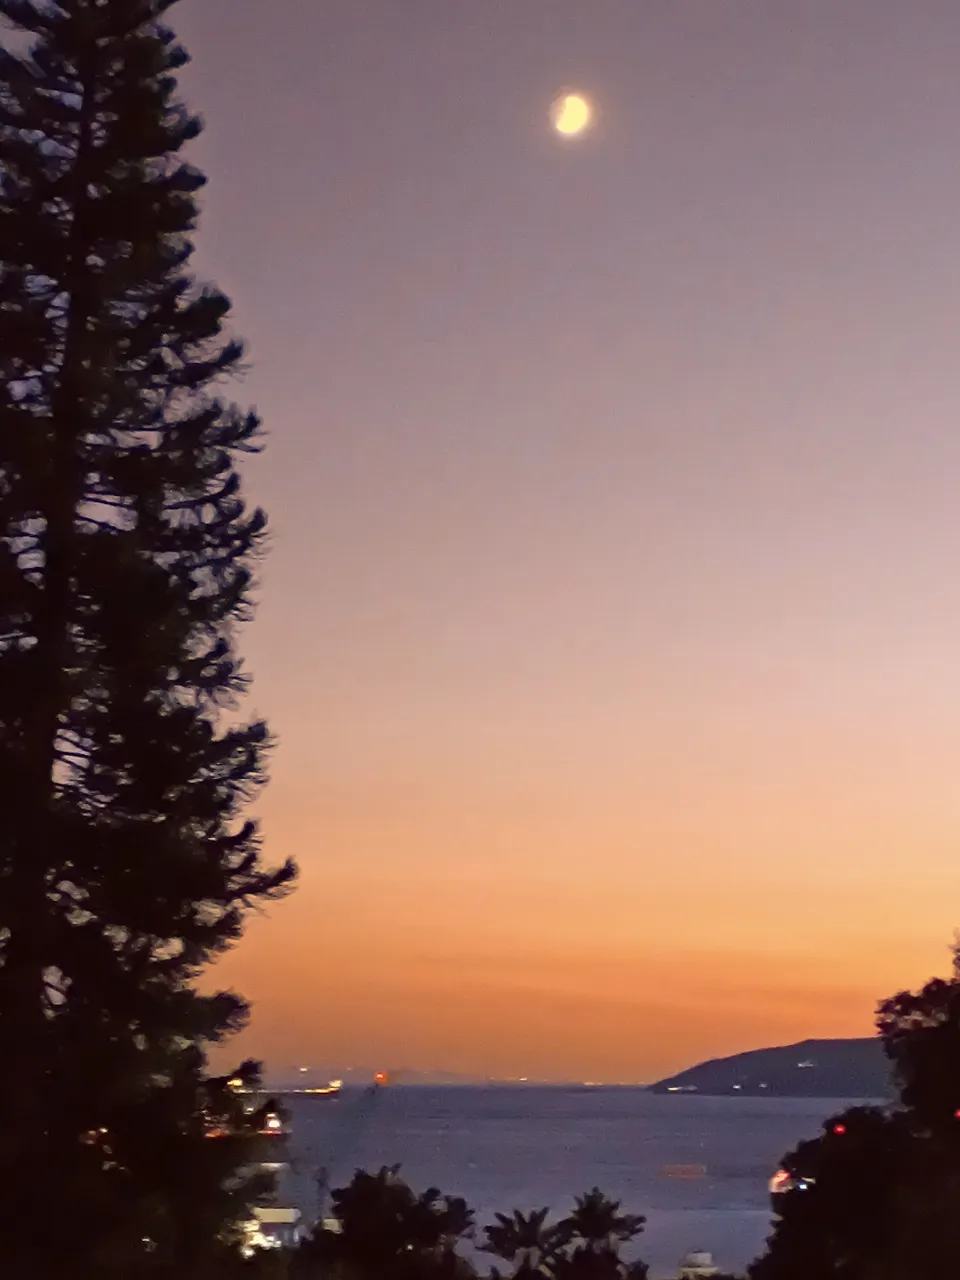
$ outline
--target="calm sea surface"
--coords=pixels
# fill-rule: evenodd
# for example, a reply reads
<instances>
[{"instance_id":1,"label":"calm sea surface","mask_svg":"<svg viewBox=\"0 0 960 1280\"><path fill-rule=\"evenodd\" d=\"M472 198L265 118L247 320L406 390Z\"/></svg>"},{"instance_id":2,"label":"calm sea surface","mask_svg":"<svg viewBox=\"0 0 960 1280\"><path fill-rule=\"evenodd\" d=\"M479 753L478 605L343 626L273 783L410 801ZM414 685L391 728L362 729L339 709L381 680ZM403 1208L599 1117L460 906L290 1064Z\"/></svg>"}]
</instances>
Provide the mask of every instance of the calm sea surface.
<instances>
[{"instance_id":1,"label":"calm sea surface","mask_svg":"<svg viewBox=\"0 0 960 1280\"><path fill-rule=\"evenodd\" d=\"M753 1099L659 1096L628 1088L449 1088L392 1087L371 1097L350 1089L332 1100L295 1100L291 1105L293 1132L291 1171L282 1193L313 1219L317 1202L315 1182L318 1167L328 1165L333 1186L345 1185L355 1169L401 1164L403 1175L417 1191L431 1185L466 1198L483 1226L495 1212L545 1207L564 1212L574 1195L596 1185L648 1219L640 1250L656 1276L673 1275L680 1256L695 1247L710 1249L719 1265L738 1270L761 1251L770 1223L767 1183L781 1155L804 1137L815 1135L822 1120L848 1103L841 1100ZM705 1175L692 1179L665 1176L665 1166L705 1165Z\"/></svg>"}]
</instances>

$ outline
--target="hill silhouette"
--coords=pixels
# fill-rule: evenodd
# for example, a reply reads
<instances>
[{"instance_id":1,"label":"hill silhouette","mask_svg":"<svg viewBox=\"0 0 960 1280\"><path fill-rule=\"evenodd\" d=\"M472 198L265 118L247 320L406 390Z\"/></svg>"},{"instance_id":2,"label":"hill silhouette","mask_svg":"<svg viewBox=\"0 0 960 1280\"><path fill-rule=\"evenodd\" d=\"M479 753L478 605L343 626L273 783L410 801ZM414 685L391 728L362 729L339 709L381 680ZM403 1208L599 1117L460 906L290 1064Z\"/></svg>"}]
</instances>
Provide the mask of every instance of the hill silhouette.
<instances>
[{"instance_id":1,"label":"hill silhouette","mask_svg":"<svg viewBox=\"0 0 960 1280\"><path fill-rule=\"evenodd\" d=\"M754 1050L724 1058L709 1060L649 1086L652 1093L697 1093L708 1096L748 1096L866 1098L880 1099L892 1096L893 1088L890 1069L878 1038L807 1040L791 1045Z\"/></svg>"}]
</instances>

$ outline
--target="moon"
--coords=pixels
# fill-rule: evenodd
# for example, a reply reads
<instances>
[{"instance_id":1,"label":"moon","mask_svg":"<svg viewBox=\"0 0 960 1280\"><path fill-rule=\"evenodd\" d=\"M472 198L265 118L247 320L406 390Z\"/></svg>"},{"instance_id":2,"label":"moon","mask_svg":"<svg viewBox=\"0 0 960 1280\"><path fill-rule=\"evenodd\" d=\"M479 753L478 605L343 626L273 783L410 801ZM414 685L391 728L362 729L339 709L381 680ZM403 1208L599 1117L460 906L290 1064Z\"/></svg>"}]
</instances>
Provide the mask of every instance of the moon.
<instances>
[{"instance_id":1,"label":"moon","mask_svg":"<svg viewBox=\"0 0 960 1280\"><path fill-rule=\"evenodd\" d=\"M589 99L578 93L566 93L557 98L551 107L551 118L554 129L559 134L566 137L576 136L584 132L592 122L594 111Z\"/></svg>"}]
</instances>

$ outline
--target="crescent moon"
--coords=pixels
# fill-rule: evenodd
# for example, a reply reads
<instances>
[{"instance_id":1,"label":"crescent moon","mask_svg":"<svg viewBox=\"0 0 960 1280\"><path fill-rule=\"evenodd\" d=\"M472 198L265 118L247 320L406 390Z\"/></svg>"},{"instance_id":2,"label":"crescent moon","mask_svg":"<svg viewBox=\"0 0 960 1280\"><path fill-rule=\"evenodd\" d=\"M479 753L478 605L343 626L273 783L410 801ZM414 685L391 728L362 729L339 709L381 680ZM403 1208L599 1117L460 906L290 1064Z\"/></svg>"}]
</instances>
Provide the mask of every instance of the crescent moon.
<instances>
[{"instance_id":1,"label":"crescent moon","mask_svg":"<svg viewBox=\"0 0 960 1280\"><path fill-rule=\"evenodd\" d=\"M554 103L551 110L551 118L555 131L562 136L573 137L583 132L592 122L594 112L589 100L579 93L567 93L558 98Z\"/></svg>"}]
</instances>

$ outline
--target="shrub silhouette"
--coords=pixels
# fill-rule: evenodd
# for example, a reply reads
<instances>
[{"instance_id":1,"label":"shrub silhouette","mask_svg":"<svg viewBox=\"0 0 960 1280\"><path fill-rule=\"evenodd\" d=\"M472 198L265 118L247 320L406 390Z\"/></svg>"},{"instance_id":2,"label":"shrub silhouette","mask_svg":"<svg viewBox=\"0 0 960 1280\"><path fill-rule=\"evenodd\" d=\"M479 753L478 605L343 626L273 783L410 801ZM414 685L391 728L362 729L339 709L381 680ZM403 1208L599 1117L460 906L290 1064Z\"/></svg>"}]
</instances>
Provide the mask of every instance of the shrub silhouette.
<instances>
[{"instance_id":1,"label":"shrub silhouette","mask_svg":"<svg viewBox=\"0 0 960 1280\"><path fill-rule=\"evenodd\" d=\"M569 1215L549 1223L549 1209L495 1215L495 1222L484 1229L484 1242L474 1249L475 1215L462 1198L447 1196L434 1187L418 1195L399 1177L399 1166L381 1168L375 1175L358 1170L348 1187L332 1192L331 1220L322 1222L289 1259L289 1280L472 1280L484 1274L516 1280L644 1280L648 1268L640 1261L624 1261L620 1251L643 1231L644 1218L622 1212L619 1202L609 1199L597 1188L579 1197ZM482 1269L481 1255L489 1255L510 1265L506 1268Z\"/></svg>"},{"instance_id":2,"label":"shrub silhouette","mask_svg":"<svg viewBox=\"0 0 960 1280\"><path fill-rule=\"evenodd\" d=\"M952 979L934 979L917 992L901 992L879 1005L876 1026L898 1086L898 1101L891 1107L854 1107L829 1120L820 1136L801 1144L784 1158L783 1169L805 1183L776 1196L778 1217L765 1254L748 1269L751 1280L911 1280L918 1276L960 1275L960 953L955 946Z\"/></svg>"}]
</instances>

